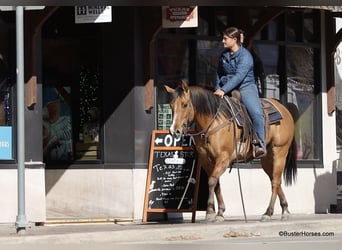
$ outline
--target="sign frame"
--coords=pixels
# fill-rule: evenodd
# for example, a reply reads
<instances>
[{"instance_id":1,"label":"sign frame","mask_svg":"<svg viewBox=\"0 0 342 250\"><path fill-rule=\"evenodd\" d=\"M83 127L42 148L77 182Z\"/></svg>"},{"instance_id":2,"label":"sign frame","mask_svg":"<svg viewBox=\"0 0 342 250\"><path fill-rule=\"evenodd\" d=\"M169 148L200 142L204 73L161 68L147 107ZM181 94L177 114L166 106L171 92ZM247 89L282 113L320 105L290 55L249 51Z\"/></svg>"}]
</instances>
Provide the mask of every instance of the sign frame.
<instances>
[{"instance_id":1,"label":"sign frame","mask_svg":"<svg viewBox=\"0 0 342 250\"><path fill-rule=\"evenodd\" d=\"M192 207L188 208L179 208L180 204L177 208L153 208L149 207L150 194L151 182L153 181L152 176L153 167L154 161L154 155L155 151L165 151L172 152L181 151L190 152L195 150L191 146L193 138L190 136L188 141L184 143L180 140L170 143L170 140L168 136L171 136L168 130L153 130L151 140L150 153L149 157L148 172L147 176L145 194L144 205L143 218L143 222L147 222L148 218L148 213L166 213L170 212L175 213L192 212L192 217L191 221L195 222L197 208L198 196L199 189L200 183L201 169L197 163L197 157L194 158L192 164L192 171L188 180L189 183L194 175L195 177L195 181L192 195L193 201ZM160 144L160 137L164 137L164 143ZM184 196L187 191L187 188L184 192ZM181 160L181 158L177 158L177 160Z\"/></svg>"},{"instance_id":2,"label":"sign frame","mask_svg":"<svg viewBox=\"0 0 342 250\"><path fill-rule=\"evenodd\" d=\"M198 6L162 6L162 27L165 28L194 28L198 27Z\"/></svg>"},{"instance_id":3,"label":"sign frame","mask_svg":"<svg viewBox=\"0 0 342 250\"><path fill-rule=\"evenodd\" d=\"M77 24L92 23L108 23L112 22L112 6L103 6L97 5L99 6L76 6L74 7L75 17L75 23Z\"/></svg>"}]
</instances>

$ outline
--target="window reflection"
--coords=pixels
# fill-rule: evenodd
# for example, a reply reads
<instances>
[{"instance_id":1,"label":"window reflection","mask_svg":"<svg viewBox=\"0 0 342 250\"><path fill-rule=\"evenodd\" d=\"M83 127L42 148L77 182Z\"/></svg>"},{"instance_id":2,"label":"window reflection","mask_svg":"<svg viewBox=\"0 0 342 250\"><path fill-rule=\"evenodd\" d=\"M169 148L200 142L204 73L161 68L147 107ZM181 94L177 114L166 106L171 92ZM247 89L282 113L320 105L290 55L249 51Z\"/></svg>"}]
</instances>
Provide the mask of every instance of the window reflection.
<instances>
[{"instance_id":1,"label":"window reflection","mask_svg":"<svg viewBox=\"0 0 342 250\"><path fill-rule=\"evenodd\" d=\"M279 59L279 55L282 49L277 45L269 45L261 44L255 46L255 50L263 64L265 76L266 76L266 83L263 88L263 92L266 97L271 98L280 99L280 89L282 84L286 84L287 101L292 113L294 114L295 122L295 135L298 148L298 159L315 159L318 157L315 153L314 146L314 135L315 133L314 124L314 54L312 48L302 47L286 47L286 68L284 69Z\"/></svg>"},{"instance_id":2,"label":"window reflection","mask_svg":"<svg viewBox=\"0 0 342 250\"><path fill-rule=\"evenodd\" d=\"M219 56L222 51L222 42L218 41L199 40L197 43L197 83L198 85L215 87L216 73L217 65Z\"/></svg>"},{"instance_id":3,"label":"window reflection","mask_svg":"<svg viewBox=\"0 0 342 250\"><path fill-rule=\"evenodd\" d=\"M184 79L188 79L189 75L189 64L190 64L188 55L189 51L189 45L187 40L162 38L158 40L157 47L157 58L158 62L157 66L158 78L157 82L160 83L157 90L158 97L157 104L158 107L157 112L157 129L167 129L171 126L172 118L171 109L169 105L168 95L163 87L164 83L172 87L176 87L180 80Z\"/></svg>"}]
</instances>

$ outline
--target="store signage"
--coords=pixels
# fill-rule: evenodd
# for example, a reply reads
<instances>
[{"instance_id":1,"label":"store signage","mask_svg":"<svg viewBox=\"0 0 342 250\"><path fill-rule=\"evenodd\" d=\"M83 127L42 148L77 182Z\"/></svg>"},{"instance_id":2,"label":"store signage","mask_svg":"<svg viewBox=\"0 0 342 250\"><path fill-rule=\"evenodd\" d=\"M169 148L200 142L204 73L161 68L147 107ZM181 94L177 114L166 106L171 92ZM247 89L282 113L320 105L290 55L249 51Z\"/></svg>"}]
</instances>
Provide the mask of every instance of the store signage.
<instances>
[{"instance_id":1,"label":"store signage","mask_svg":"<svg viewBox=\"0 0 342 250\"><path fill-rule=\"evenodd\" d=\"M97 23L112 22L112 10L111 6L75 6L75 23Z\"/></svg>"},{"instance_id":2,"label":"store signage","mask_svg":"<svg viewBox=\"0 0 342 250\"><path fill-rule=\"evenodd\" d=\"M193 212L192 223L195 219L196 210L199 210L198 203L198 196L200 181L200 173L201 169L197 167L196 161L197 157L196 153L189 143L191 136L184 140L174 140L168 136L170 135L169 130L153 130L151 141L147 180L145 192L145 198L143 218L143 222L147 222L149 213L186 212ZM208 197L202 195L206 201ZM204 183L207 185L207 181Z\"/></svg>"},{"instance_id":3,"label":"store signage","mask_svg":"<svg viewBox=\"0 0 342 250\"><path fill-rule=\"evenodd\" d=\"M12 159L12 127L8 126L0 126L0 160L7 160Z\"/></svg>"},{"instance_id":4,"label":"store signage","mask_svg":"<svg viewBox=\"0 0 342 250\"><path fill-rule=\"evenodd\" d=\"M163 6L162 9L162 19L163 17L162 24L163 28L179 28L198 27L198 17L197 6Z\"/></svg>"}]
</instances>

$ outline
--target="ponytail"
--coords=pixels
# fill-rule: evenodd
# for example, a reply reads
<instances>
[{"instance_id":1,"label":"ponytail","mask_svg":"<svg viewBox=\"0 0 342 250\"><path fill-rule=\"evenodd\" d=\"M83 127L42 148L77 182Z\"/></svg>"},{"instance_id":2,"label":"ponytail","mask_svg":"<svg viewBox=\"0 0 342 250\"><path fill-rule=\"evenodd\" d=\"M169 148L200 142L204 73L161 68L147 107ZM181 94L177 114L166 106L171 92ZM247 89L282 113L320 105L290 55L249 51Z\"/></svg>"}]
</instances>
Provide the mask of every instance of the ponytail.
<instances>
[{"instance_id":1,"label":"ponytail","mask_svg":"<svg viewBox=\"0 0 342 250\"><path fill-rule=\"evenodd\" d=\"M244 31L240 29L239 31L240 35L240 43L243 44L245 36L244 33Z\"/></svg>"}]
</instances>

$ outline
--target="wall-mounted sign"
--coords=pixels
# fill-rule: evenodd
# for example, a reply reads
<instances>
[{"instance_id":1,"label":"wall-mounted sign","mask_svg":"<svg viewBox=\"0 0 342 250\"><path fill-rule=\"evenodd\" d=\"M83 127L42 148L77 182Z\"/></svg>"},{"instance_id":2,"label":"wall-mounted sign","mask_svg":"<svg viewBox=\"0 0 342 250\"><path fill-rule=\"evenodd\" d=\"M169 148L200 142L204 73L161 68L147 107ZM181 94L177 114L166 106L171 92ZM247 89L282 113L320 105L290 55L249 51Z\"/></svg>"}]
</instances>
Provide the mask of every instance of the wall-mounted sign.
<instances>
[{"instance_id":1,"label":"wall-mounted sign","mask_svg":"<svg viewBox=\"0 0 342 250\"><path fill-rule=\"evenodd\" d=\"M13 159L12 154L12 127L8 126L0 126L0 160L8 160Z\"/></svg>"},{"instance_id":2,"label":"wall-mounted sign","mask_svg":"<svg viewBox=\"0 0 342 250\"><path fill-rule=\"evenodd\" d=\"M162 19L163 17L162 24L163 28L179 28L198 27L198 15L197 6L163 6L162 9Z\"/></svg>"},{"instance_id":3,"label":"wall-mounted sign","mask_svg":"<svg viewBox=\"0 0 342 250\"><path fill-rule=\"evenodd\" d=\"M111 22L112 20L112 10L111 6L75 6L75 23L98 23Z\"/></svg>"}]
</instances>

